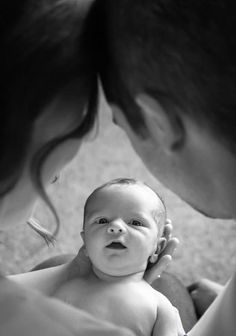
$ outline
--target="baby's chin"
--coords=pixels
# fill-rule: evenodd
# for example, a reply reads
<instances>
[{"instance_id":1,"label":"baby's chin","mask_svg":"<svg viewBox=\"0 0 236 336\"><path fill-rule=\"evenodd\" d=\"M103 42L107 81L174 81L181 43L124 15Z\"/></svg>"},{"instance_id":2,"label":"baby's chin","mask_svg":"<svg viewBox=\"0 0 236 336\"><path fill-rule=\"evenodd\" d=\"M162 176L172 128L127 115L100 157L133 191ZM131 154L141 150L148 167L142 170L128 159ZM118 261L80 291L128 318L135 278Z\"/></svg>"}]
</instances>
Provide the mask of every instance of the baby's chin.
<instances>
[{"instance_id":1,"label":"baby's chin","mask_svg":"<svg viewBox=\"0 0 236 336\"><path fill-rule=\"evenodd\" d=\"M94 266L93 265L93 270L96 276L100 279L109 281L115 281L124 279L130 277L137 277L141 279L142 278L145 271L145 269L137 270L127 269L123 270L112 268L114 269L108 269L98 268Z\"/></svg>"}]
</instances>

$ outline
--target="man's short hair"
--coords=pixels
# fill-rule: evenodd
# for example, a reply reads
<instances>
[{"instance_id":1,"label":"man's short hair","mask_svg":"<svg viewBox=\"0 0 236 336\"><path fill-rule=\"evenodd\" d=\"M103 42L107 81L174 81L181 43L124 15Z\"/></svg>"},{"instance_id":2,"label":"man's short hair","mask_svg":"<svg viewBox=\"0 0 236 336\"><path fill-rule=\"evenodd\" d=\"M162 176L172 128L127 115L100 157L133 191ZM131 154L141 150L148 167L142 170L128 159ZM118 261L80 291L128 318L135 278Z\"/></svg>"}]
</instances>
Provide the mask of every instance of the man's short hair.
<instances>
[{"instance_id":1,"label":"man's short hair","mask_svg":"<svg viewBox=\"0 0 236 336\"><path fill-rule=\"evenodd\" d=\"M137 133L145 133L145 124L139 107L135 104L134 95L140 92L145 92L155 98L162 106L168 114L176 115L185 114L204 127L209 129L233 151L236 143L236 96L235 92L236 82L236 8L234 0L214 0L209 1L195 0L122 0L117 1L109 0L102 0L100 4L101 8L101 42L105 51L100 60L100 70L105 93L109 102L119 105L125 114L129 123Z\"/></svg>"}]
</instances>

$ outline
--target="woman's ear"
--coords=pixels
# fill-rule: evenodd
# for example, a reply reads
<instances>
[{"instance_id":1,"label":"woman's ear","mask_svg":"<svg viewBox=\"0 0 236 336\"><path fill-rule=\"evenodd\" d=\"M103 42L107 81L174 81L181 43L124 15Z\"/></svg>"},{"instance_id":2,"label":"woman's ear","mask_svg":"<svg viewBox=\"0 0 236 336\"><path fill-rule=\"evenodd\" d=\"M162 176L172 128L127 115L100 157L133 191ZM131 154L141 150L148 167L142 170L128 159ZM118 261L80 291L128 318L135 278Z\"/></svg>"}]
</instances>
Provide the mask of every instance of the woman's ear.
<instances>
[{"instance_id":1,"label":"woman's ear","mask_svg":"<svg viewBox=\"0 0 236 336\"><path fill-rule=\"evenodd\" d=\"M173 151L178 149L182 146L185 134L183 125L181 120L178 115L169 113L165 111L163 107L153 98L149 95L145 93L141 93L135 98L136 102L139 106L143 112L143 116L151 139L159 146L162 146L163 149L167 151Z\"/></svg>"}]
</instances>

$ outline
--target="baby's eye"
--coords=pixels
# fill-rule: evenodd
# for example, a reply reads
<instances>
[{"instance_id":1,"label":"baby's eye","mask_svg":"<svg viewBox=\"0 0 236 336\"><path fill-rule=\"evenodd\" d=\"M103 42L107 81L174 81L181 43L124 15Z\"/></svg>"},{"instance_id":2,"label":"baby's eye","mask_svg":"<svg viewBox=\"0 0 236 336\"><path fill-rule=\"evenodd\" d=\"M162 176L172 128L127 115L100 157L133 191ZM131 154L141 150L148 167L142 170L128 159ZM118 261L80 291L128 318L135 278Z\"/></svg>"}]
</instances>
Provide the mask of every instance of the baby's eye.
<instances>
[{"instance_id":1,"label":"baby's eye","mask_svg":"<svg viewBox=\"0 0 236 336\"><path fill-rule=\"evenodd\" d=\"M97 221L99 224L103 224L108 223L108 220L105 218L101 218Z\"/></svg>"},{"instance_id":2,"label":"baby's eye","mask_svg":"<svg viewBox=\"0 0 236 336\"><path fill-rule=\"evenodd\" d=\"M143 223L141 221L137 220L131 220L130 223L131 225L136 226L143 226Z\"/></svg>"}]
</instances>

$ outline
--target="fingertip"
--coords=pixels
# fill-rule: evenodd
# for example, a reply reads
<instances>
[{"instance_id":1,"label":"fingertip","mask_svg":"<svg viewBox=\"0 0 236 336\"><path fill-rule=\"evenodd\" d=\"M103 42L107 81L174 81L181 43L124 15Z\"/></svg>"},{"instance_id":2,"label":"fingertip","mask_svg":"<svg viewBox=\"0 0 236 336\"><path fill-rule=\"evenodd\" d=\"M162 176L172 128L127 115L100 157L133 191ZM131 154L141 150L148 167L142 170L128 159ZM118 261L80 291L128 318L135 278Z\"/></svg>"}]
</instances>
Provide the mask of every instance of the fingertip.
<instances>
[{"instance_id":1,"label":"fingertip","mask_svg":"<svg viewBox=\"0 0 236 336\"><path fill-rule=\"evenodd\" d=\"M180 242L178 238L176 237L172 237L171 239L176 245L177 247L180 243Z\"/></svg>"},{"instance_id":2,"label":"fingertip","mask_svg":"<svg viewBox=\"0 0 236 336\"><path fill-rule=\"evenodd\" d=\"M171 230L172 232L173 227L172 223L166 223L165 226L165 230L169 230L167 231Z\"/></svg>"},{"instance_id":3,"label":"fingertip","mask_svg":"<svg viewBox=\"0 0 236 336\"><path fill-rule=\"evenodd\" d=\"M170 255L165 255L164 257L163 255L161 262L162 260L162 267L160 268L161 270L161 274L165 269L166 271L166 269L172 261L172 256Z\"/></svg>"},{"instance_id":4,"label":"fingertip","mask_svg":"<svg viewBox=\"0 0 236 336\"><path fill-rule=\"evenodd\" d=\"M166 221L166 225L172 225L172 223L171 219L167 218Z\"/></svg>"},{"instance_id":5,"label":"fingertip","mask_svg":"<svg viewBox=\"0 0 236 336\"><path fill-rule=\"evenodd\" d=\"M173 228L171 224L166 224L164 228L163 236L164 235L168 240L171 236Z\"/></svg>"},{"instance_id":6,"label":"fingertip","mask_svg":"<svg viewBox=\"0 0 236 336\"><path fill-rule=\"evenodd\" d=\"M166 255L162 257L163 261L165 261L165 264L168 265L172 260L172 256L168 254L169 255Z\"/></svg>"}]
</instances>

